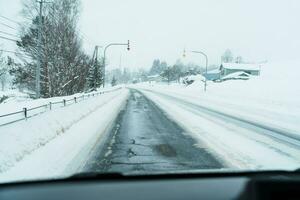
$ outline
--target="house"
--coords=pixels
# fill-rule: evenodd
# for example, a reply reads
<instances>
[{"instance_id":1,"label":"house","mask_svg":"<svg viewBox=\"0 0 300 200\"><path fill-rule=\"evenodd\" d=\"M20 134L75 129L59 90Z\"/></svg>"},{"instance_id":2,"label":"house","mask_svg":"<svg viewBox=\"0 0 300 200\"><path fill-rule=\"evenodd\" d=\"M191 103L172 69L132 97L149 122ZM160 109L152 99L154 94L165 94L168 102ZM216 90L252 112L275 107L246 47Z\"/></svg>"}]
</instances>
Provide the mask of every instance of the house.
<instances>
[{"instance_id":1,"label":"house","mask_svg":"<svg viewBox=\"0 0 300 200\"><path fill-rule=\"evenodd\" d=\"M206 73L203 74L206 79L208 80L215 81L220 79L220 74L221 72L219 68L217 69L211 70Z\"/></svg>"},{"instance_id":2,"label":"house","mask_svg":"<svg viewBox=\"0 0 300 200\"><path fill-rule=\"evenodd\" d=\"M241 63L222 63L220 67L221 74L221 78L222 77L226 76L232 73L239 72L244 72L250 75L257 76L261 75L260 74L260 66L259 64Z\"/></svg>"},{"instance_id":3,"label":"house","mask_svg":"<svg viewBox=\"0 0 300 200\"><path fill-rule=\"evenodd\" d=\"M233 80L247 80L252 76L246 72L240 71L237 72L235 72L222 77L220 80L220 81Z\"/></svg>"},{"instance_id":4,"label":"house","mask_svg":"<svg viewBox=\"0 0 300 200\"><path fill-rule=\"evenodd\" d=\"M151 75L147 76L147 80L150 82L160 82L164 80L164 78L158 74L154 75Z\"/></svg>"},{"instance_id":5,"label":"house","mask_svg":"<svg viewBox=\"0 0 300 200\"><path fill-rule=\"evenodd\" d=\"M201 81L205 82L203 81L205 81L205 77L200 74L196 74L198 75L192 75L186 76L181 79L182 83L186 84L184 85L189 85L195 82L196 81L200 82Z\"/></svg>"}]
</instances>

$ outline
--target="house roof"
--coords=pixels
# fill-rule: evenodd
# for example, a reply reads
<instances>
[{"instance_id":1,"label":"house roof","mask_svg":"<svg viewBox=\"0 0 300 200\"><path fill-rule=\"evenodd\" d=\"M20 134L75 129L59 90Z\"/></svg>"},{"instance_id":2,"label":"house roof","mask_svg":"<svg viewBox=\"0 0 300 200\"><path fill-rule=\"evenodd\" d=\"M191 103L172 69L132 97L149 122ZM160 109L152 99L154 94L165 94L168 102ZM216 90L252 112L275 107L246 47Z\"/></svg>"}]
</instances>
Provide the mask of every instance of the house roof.
<instances>
[{"instance_id":1,"label":"house roof","mask_svg":"<svg viewBox=\"0 0 300 200\"><path fill-rule=\"evenodd\" d=\"M146 76L149 78L157 78L161 76L158 74L154 74L156 75L152 75Z\"/></svg>"},{"instance_id":2,"label":"house roof","mask_svg":"<svg viewBox=\"0 0 300 200\"><path fill-rule=\"evenodd\" d=\"M222 65L220 65L224 68L229 69L247 70L260 70L260 66L259 64L255 64L241 63L222 63Z\"/></svg>"},{"instance_id":3,"label":"house roof","mask_svg":"<svg viewBox=\"0 0 300 200\"><path fill-rule=\"evenodd\" d=\"M220 69L215 69L207 71L207 74L216 74L220 73Z\"/></svg>"},{"instance_id":4,"label":"house roof","mask_svg":"<svg viewBox=\"0 0 300 200\"><path fill-rule=\"evenodd\" d=\"M240 72L242 71L238 72L235 72L225 76L220 79L224 79L222 80L227 79L233 79L237 78L244 79L249 79L250 75L248 73L244 72Z\"/></svg>"}]
</instances>

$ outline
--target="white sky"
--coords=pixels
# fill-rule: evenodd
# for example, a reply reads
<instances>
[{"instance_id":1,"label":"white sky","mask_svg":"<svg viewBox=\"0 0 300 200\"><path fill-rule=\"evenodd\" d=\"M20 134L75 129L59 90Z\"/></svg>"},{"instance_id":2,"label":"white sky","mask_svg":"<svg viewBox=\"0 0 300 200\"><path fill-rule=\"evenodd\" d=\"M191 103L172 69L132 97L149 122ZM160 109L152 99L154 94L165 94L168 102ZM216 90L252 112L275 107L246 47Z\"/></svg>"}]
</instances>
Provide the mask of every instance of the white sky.
<instances>
[{"instance_id":1,"label":"white sky","mask_svg":"<svg viewBox=\"0 0 300 200\"><path fill-rule=\"evenodd\" d=\"M150 67L154 58L158 58L172 64L179 58L182 58L182 52L184 48L188 50L201 50L208 54L210 64L220 64L220 57L227 47L231 49L235 56L242 55L246 61L281 60L299 59L300 39L300 0L294 0L168 0L82 0L82 10L80 24L80 28L86 38L84 45L90 55L92 53L94 44L105 45L111 42L125 42L129 39L131 43L131 51L127 52L126 47L113 47L108 50L107 57L110 68L118 67L120 58L122 57L122 67ZM15 19L20 19L18 13L21 7L21 0L0 0L0 14ZM200 64L204 63L203 58L199 55L188 54L184 61ZM12 31L0 25L0 30ZM13 48L5 41L3 46ZM0 22L5 22L1 18Z\"/></svg>"}]
</instances>

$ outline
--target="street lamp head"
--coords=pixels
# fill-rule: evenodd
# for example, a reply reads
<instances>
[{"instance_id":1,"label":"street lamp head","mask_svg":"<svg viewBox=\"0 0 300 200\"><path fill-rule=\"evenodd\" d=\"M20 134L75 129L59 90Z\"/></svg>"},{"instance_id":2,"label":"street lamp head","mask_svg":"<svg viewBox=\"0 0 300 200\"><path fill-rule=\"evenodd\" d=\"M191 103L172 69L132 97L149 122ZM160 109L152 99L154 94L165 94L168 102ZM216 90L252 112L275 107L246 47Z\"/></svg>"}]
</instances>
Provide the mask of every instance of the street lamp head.
<instances>
[{"instance_id":1,"label":"street lamp head","mask_svg":"<svg viewBox=\"0 0 300 200\"><path fill-rule=\"evenodd\" d=\"M184 48L183 55L184 59L186 56L186 50Z\"/></svg>"}]
</instances>

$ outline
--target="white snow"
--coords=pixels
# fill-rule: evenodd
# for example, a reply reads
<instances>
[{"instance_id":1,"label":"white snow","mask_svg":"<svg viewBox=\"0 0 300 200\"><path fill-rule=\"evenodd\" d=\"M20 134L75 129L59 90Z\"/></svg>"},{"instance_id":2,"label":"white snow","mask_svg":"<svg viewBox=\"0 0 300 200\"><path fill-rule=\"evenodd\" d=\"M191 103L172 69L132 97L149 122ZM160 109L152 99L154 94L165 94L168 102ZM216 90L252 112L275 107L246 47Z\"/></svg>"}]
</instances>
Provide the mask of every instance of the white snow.
<instances>
[{"instance_id":1,"label":"white snow","mask_svg":"<svg viewBox=\"0 0 300 200\"><path fill-rule=\"evenodd\" d=\"M250 74L247 73L242 71L237 72L231 73L221 78L222 80L233 79L241 79L245 80L249 79L250 75Z\"/></svg>"},{"instance_id":2,"label":"white snow","mask_svg":"<svg viewBox=\"0 0 300 200\"><path fill-rule=\"evenodd\" d=\"M222 67L228 69L233 69L248 70L259 70L261 69L261 65L260 64L248 63L222 63Z\"/></svg>"},{"instance_id":3,"label":"white snow","mask_svg":"<svg viewBox=\"0 0 300 200\"><path fill-rule=\"evenodd\" d=\"M205 107L213 110L300 136L300 82L299 78L300 66L300 61L289 61L291 62L273 63L265 64L261 71L261 75L257 77L251 76L249 80L231 80L219 83L208 82L207 92L204 92L204 84L202 75L192 77L194 82L188 86L174 83L170 85L164 84L143 83L130 86L140 90L162 108L167 115L182 126L186 130L186 134L190 135L195 138L200 148L205 148L220 159L230 168L247 170L248 169L294 169L300 167L300 150L294 146L268 136L250 128L219 118L193 106L193 105ZM129 92L125 89L121 89L92 98L64 107L59 106L52 110L39 115L17 123L0 127L0 182L29 179L53 178L69 175L79 171L84 164L95 144L101 140L104 133L109 128L127 99ZM61 101L65 99L70 99L83 94L77 94L66 97L58 97L47 99L31 100L26 97L20 97L12 98L4 104L0 104L0 115L5 113L18 111L25 107L33 107L55 101ZM17 96L22 94L13 94Z\"/></svg>"},{"instance_id":4,"label":"white snow","mask_svg":"<svg viewBox=\"0 0 300 200\"><path fill-rule=\"evenodd\" d=\"M0 127L0 182L29 179L52 178L69 175L78 171L89 153L97 141L114 120L127 98L128 91L124 89L120 89L110 93L102 94L96 97L85 100L69 106L43 113L37 117L30 118L30 119L6 126Z\"/></svg>"},{"instance_id":5,"label":"white snow","mask_svg":"<svg viewBox=\"0 0 300 200\"><path fill-rule=\"evenodd\" d=\"M208 82L207 92L203 91L204 82L200 81L196 81L188 87L178 84L169 85L163 84L149 85L143 84L132 86L141 90L151 99L167 113L169 117L173 119L187 130L187 134L191 135L199 141L199 145L205 146L231 167L246 169L256 169L260 168L269 169L294 169L300 166L300 150L284 143L243 127L221 120L165 97L161 96L160 93L169 95L182 101L191 103L195 105L199 105L246 120L264 125L291 133L295 135L300 135L300 87L299 89L300 81L298 77L300 70L300 61L291 61L282 63L269 63L262 68L261 76L255 77L251 77L250 80L234 80L218 83Z\"/></svg>"}]
</instances>

